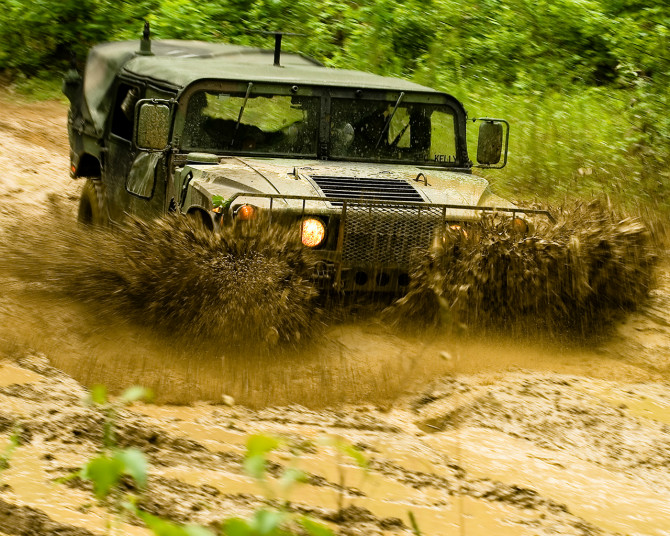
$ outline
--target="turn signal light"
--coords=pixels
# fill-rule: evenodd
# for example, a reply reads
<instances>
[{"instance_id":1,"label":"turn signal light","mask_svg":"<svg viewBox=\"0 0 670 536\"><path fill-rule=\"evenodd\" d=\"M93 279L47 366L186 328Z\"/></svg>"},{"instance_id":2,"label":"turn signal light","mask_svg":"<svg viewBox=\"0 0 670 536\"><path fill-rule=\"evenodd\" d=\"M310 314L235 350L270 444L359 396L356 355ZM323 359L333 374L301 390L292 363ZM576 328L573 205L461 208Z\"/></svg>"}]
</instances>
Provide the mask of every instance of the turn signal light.
<instances>
[{"instance_id":1,"label":"turn signal light","mask_svg":"<svg viewBox=\"0 0 670 536\"><path fill-rule=\"evenodd\" d=\"M256 216L256 208L251 205L246 204L239 207L235 212L235 217L237 220L246 221L254 219Z\"/></svg>"},{"instance_id":2,"label":"turn signal light","mask_svg":"<svg viewBox=\"0 0 670 536\"><path fill-rule=\"evenodd\" d=\"M523 219L519 217L514 217L511 223L512 230L521 234L525 234L528 232L529 228L528 224Z\"/></svg>"},{"instance_id":3,"label":"turn signal light","mask_svg":"<svg viewBox=\"0 0 670 536\"><path fill-rule=\"evenodd\" d=\"M308 247L315 247L321 244L325 237L326 231L324 223L320 220L315 218L307 218L302 221L301 228L301 238L302 244Z\"/></svg>"}]
</instances>

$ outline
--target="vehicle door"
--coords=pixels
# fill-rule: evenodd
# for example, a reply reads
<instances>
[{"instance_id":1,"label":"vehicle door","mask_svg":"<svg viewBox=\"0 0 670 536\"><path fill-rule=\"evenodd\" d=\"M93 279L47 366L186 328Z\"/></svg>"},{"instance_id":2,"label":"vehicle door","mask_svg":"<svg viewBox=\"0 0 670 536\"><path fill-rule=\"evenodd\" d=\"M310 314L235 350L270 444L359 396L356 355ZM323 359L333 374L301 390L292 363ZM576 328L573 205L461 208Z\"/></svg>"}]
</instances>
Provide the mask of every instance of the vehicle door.
<instances>
[{"instance_id":1,"label":"vehicle door","mask_svg":"<svg viewBox=\"0 0 670 536\"><path fill-rule=\"evenodd\" d=\"M110 216L114 221L121 221L125 214L133 214L145 220L165 214L166 156L163 152L149 152L137 149L133 142L135 126L134 122L135 104L148 93L143 86L122 82L117 88L107 146L106 171L106 195L108 200Z\"/></svg>"}]
</instances>

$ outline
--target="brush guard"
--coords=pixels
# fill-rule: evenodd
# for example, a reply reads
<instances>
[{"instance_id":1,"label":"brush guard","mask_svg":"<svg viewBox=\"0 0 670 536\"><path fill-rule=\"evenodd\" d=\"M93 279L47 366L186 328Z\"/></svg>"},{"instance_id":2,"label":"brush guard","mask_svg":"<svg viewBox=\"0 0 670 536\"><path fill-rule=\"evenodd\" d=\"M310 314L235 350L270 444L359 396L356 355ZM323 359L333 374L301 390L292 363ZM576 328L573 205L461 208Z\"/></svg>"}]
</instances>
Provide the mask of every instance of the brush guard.
<instances>
[{"instance_id":1,"label":"brush guard","mask_svg":"<svg viewBox=\"0 0 670 536\"><path fill-rule=\"evenodd\" d=\"M335 291L347 290L353 285L360 291L393 291L408 284L408 271L415 253L430 247L436 232L446 233L448 224L477 219L478 213L506 213L512 216L533 214L546 217L550 222L555 223L554 216L547 210L512 207L477 206L403 201L385 201L368 199L253 193L239 192L226 201L229 212L237 198L268 200L270 222L275 211L289 211L301 217L327 215L335 221L329 221L328 233L336 232L335 244L329 243L330 249L315 249L323 259L317 266L314 279L324 282L331 282ZM352 273L346 285L343 284L343 273L357 268L364 270ZM323 204L323 209L314 208L314 204ZM277 208L277 200L287 204Z\"/></svg>"}]
</instances>

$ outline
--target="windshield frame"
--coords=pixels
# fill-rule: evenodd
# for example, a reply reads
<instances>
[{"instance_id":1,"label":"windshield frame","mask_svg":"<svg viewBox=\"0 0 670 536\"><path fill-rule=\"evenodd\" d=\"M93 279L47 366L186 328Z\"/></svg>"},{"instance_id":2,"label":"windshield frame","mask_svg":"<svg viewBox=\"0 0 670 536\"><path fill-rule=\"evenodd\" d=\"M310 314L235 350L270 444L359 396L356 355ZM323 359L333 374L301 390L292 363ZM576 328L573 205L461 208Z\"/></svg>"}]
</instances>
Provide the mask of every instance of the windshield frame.
<instances>
[{"instance_id":1,"label":"windshield frame","mask_svg":"<svg viewBox=\"0 0 670 536\"><path fill-rule=\"evenodd\" d=\"M399 165L417 165L423 167L436 167L454 169L469 169L473 166L468 157L465 132L467 115L461 103L451 95L430 91L404 91L402 102L443 106L454 116L454 140L457 158L452 162L424 160L404 160L380 157L379 158L347 156L338 156L330 154L331 112L331 99L351 99L384 102L394 105L402 91L364 88L356 88L310 85L299 85L251 80L253 87L252 94L291 96L315 97L319 99L319 124L317 129L316 154L275 153L235 149L210 149L206 151L225 156L243 156L273 158L297 158L376 163L385 163ZM219 92L227 92L238 95L244 95L250 81L216 80L205 80L192 84L181 93L175 119L175 127L173 131L173 147L179 152L190 152L195 149L182 150L182 140L189 100L194 94L202 91Z\"/></svg>"}]
</instances>

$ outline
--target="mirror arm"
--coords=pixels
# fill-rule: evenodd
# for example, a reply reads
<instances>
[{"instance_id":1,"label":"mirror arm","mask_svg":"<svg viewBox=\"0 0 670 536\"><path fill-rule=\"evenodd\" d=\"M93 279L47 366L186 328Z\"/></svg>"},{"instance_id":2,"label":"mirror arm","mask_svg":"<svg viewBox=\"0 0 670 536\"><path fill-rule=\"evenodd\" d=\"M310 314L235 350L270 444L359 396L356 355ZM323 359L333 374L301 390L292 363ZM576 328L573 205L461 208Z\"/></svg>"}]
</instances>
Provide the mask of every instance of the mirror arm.
<instances>
[{"instance_id":1,"label":"mirror arm","mask_svg":"<svg viewBox=\"0 0 670 536\"><path fill-rule=\"evenodd\" d=\"M507 163L508 159L508 149L510 126L508 121L504 119L493 118L485 117L479 118L473 118L471 122L482 121L497 122L505 125L505 131L506 129L505 137L503 163L498 166L487 165L481 164L476 164L472 167L476 167L486 169L501 169L505 167Z\"/></svg>"}]
</instances>

